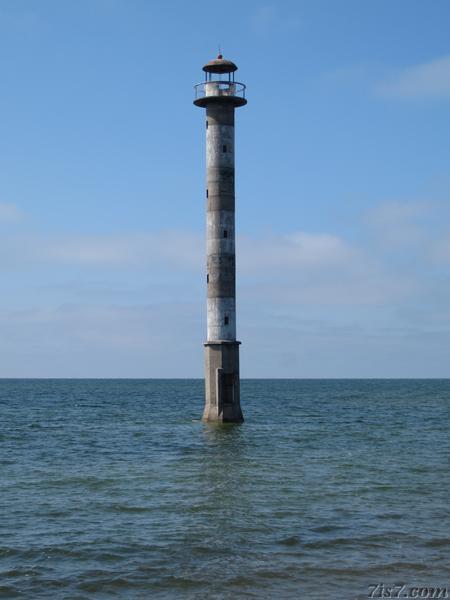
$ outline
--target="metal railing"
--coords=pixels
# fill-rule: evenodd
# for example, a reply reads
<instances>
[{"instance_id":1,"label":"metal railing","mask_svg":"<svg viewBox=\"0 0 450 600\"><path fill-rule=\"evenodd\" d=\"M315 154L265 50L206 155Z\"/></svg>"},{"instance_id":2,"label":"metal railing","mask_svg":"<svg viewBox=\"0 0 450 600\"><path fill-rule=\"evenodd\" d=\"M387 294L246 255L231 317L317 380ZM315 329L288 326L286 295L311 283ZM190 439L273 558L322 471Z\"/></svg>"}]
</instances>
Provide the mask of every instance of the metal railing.
<instances>
[{"instance_id":1,"label":"metal railing","mask_svg":"<svg viewBox=\"0 0 450 600\"><path fill-rule=\"evenodd\" d=\"M246 86L242 83L231 81L205 81L194 86L195 92L195 99L198 99L211 96L230 96L244 98L245 100L245 94Z\"/></svg>"}]
</instances>

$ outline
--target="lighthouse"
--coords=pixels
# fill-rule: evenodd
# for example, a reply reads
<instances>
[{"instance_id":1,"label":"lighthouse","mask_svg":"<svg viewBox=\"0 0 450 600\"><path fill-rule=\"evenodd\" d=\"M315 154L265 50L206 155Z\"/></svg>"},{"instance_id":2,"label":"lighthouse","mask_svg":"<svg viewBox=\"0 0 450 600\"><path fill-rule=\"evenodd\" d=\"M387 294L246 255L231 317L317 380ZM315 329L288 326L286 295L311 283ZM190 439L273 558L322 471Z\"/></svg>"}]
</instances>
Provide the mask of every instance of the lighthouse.
<instances>
[{"instance_id":1,"label":"lighthouse","mask_svg":"<svg viewBox=\"0 0 450 600\"><path fill-rule=\"evenodd\" d=\"M195 86L194 105L206 109L206 232L207 268L206 273L207 295L207 338L205 344L205 404L203 420L209 422L243 422L243 417L240 405L239 343L236 336L236 268L235 245L235 137L234 133L235 109L246 104L245 85L235 80L236 65L219 54L217 58L204 65L205 81Z\"/></svg>"}]
</instances>

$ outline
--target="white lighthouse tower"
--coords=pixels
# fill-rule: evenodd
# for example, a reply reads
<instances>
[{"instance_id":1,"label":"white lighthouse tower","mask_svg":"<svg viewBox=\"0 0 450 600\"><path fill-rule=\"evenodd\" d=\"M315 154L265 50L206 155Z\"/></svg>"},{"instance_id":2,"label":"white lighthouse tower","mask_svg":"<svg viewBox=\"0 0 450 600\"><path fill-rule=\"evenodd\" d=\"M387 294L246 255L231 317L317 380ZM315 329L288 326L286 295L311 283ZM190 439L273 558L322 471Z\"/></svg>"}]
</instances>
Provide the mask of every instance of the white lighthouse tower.
<instances>
[{"instance_id":1,"label":"white lighthouse tower","mask_svg":"<svg viewBox=\"0 0 450 600\"><path fill-rule=\"evenodd\" d=\"M236 304L235 217L235 146L234 126L235 108L246 105L245 85L235 81L236 65L220 55L204 66L205 81L195 86L195 105L206 109L206 182L207 296L207 340L205 344L205 405L203 420L217 422L243 422L243 417L240 405L239 348L240 343L236 338Z\"/></svg>"}]
</instances>

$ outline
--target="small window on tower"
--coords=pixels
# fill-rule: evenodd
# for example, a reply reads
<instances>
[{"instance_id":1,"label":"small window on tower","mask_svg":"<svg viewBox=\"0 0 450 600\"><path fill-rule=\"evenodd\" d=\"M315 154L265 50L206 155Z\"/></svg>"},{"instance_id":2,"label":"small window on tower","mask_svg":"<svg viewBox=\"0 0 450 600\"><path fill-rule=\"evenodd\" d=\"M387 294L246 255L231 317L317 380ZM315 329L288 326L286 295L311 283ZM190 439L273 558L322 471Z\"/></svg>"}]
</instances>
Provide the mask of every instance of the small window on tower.
<instances>
[{"instance_id":1,"label":"small window on tower","mask_svg":"<svg viewBox=\"0 0 450 600\"><path fill-rule=\"evenodd\" d=\"M227 325L229 324L229 318L230 317L226 316L224 318L224 324Z\"/></svg>"},{"instance_id":2,"label":"small window on tower","mask_svg":"<svg viewBox=\"0 0 450 600\"><path fill-rule=\"evenodd\" d=\"M206 120L206 127L208 130L208 124L209 126L208 121L208 120Z\"/></svg>"},{"instance_id":3,"label":"small window on tower","mask_svg":"<svg viewBox=\"0 0 450 600\"><path fill-rule=\"evenodd\" d=\"M228 231L226 230L224 230L223 235L224 238L227 238L228 236Z\"/></svg>"},{"instance_id":4,"label":"small window on tower","mask_svg":"<svg viewBox=\"0 0 450 600\"><path fill-rule=\"evenodd\" d=\"M209 274L207 274L207 283L209 283Z\"/></svg>"},{"instance_id":5,"label":"small window on tower","mask_svg":"<svg viewBox=\"0 0 450 600\"><path fill-rule=\"evenodd\" d=\"M206 198L210 197L209 196L209 192L207 188L206 190Z\"/></svg>"},{"instance_id":6,"label":"small window on tower","mask_svg":"<svg viewBox=\"0 0 450 600\"><path fill-rule=\"evenodd\" d=\"M223 152L226 153L227 151L227 146L225 145L223 145Z\"/></svg>"}]
</instances>

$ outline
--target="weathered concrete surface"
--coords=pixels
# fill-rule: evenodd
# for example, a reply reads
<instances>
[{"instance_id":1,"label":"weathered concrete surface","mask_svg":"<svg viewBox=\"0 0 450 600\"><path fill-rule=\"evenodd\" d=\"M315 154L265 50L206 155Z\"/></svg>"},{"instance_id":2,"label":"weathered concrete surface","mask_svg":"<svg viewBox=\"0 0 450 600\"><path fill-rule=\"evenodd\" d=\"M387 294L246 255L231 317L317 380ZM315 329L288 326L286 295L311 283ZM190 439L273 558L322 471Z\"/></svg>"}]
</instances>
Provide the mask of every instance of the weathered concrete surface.
<instances>
[{"instance_id":1,"label":"weathered concrete surface","mask_svg":"<svg viewBox=\"0 0 450 600\"><path fill-rule=\"evenodd\" d=\"M222 105L206 106L207 126L206 130L207 214L206 220L207 258L207 341L225 340L236 341L235 288L235 224L234 201L234 107L227 104Z\"/></svg>"},{"instance_id":2,"label":"weathered concrete surface","mask_svg":"<svg viewBox=\"0 0 450 600\"><path fill-rule=\"evenodd\" d=\"M203 421L222 422L243 422L243 416L240 405L239 355L239 342L218 341L205 343L205 383L206 399L203 417Z\"/></svg>"},{"instance_id":3,"label":"weathered concrete surface","mask_svg":"<svg viewBox=\"0 0 450 600\"><path fill-rule=\"evenodd\" d=\"M207 341L205 345L205 405L203 420L217 422L243 422L240 401L239 358L239 346L240 342L236 341L236 299L235 220L235 152L234 117L235 107L242 105L241 99L236 99L231 95L220 98L214 95L219 93L219 85L213 82L206 84L208 95L200 101L196 100L195 104L206 108L206 223L207 259ZM227 89L232 93L233 85Z\"/></svg>"}]
</instances>

